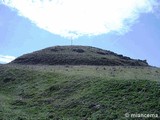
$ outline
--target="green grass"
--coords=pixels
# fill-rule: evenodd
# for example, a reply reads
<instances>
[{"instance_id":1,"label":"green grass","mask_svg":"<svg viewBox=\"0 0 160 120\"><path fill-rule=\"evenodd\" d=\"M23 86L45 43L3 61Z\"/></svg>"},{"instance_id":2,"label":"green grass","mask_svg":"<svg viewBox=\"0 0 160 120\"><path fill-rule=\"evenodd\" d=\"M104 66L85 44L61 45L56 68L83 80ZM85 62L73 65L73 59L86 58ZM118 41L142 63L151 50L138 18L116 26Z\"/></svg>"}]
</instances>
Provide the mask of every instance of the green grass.
<instances>
[{"instance_id":1,"label":"green grass","mask_svg":"<svg viewBox=\"0 0 160 120\"><path fill-rule=\"evenodd\" d=\"M120 120L126 120L132 118L125 118L124 114L127 113L158 114L160 115L159 107L160 109L160 69L151 67L124 67L116 66L112 67L102 66L42 66L8 65L0 66L0 120L58 120L111 120L115 119Z\"/></svg>"}]
</instances>

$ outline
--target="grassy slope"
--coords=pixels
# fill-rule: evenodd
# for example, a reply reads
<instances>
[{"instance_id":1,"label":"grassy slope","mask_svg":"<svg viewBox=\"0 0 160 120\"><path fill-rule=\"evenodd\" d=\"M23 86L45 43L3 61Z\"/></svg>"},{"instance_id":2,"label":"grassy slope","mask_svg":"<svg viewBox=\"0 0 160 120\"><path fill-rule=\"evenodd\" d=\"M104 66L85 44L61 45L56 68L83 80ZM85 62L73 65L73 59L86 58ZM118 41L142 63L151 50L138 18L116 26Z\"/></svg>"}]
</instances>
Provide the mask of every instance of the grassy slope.
<instances>
[{"instance_id":1,"label":"grassy slope","mask_svg":"<svg viewBox=\"0 0 160 120\"><path fill-rule=\"evenodd\" d=\"M32 120L38 120L36 119L45 120L53 119L76 120L89 119L94 120L111 119L126 119L124 116L125 113L151 113L160 114L159 107L160 109L160 69L148 67L119 67L87 66L21 66L16 66L0 66L0 119L7 120L11 119L14 120L23 119Z\"/></svg>"}]
</instances>

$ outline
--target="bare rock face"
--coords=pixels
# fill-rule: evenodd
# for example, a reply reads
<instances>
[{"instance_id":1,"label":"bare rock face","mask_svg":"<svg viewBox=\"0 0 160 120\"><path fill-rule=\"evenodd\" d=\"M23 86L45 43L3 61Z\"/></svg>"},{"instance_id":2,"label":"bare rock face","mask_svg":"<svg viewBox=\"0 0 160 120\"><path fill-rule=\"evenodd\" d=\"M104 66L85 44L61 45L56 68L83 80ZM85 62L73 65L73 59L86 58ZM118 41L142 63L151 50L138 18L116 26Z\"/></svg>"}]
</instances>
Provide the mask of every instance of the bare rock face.
<instances>
[{"instance_id":1,"label":"bare rock face","mask_svg":"<svg viewBox=\"0 0 160 120\"><path fill-rule=\"evenodd\" d=\"M36 51L32 53L26 54L19 57L10 63L8 64L28 64L33 65L37 64L46 65L99 65L118 66L148 66L148 62L147 64L146 60L138 60L132 59L128 57L122 56L124 55L119 55L113 52L97 48L88 46L53 46L55 47L51 47L37 51Z\"/></svg>"}]
</instances>

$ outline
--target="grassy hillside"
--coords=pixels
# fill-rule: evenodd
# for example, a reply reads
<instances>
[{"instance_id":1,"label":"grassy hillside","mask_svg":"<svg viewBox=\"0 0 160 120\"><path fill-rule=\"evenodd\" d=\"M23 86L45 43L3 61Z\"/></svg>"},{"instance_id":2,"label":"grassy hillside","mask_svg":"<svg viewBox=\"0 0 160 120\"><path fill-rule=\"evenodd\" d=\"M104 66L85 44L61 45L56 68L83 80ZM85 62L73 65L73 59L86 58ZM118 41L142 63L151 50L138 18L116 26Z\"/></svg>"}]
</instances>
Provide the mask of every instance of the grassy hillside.
<instances>
[{"instance_id":1,"label":"grassy hillside","mask_svg":"<svg viewBox=\"0 0 160 120\"><path fill-rule=\"evenodd\" d=\"M27 54L21 56L11 62L11 64L15 63L20 64L28 64L33 65L37 64L46 65L100 65L117 66L121 65L122 66L148 66L148 63L144 60L138 60L132 59L128 57L122 56L124 55L119 55L113 52L97 48L88 46L53 46L55 47L51 47L47 48Z\"/></svg>"},{"instance_id":2,"label":"grassy hillside","mask_svg":"<svg viewBox=\"0 0 160 120\"><path fill-rule=\"evenodd\" d=\"M0 65L0 120L68 120L121 120L132 119L130 118L126 118L124 114L127 113L160 114L159 107L160 109L160 69L151 67L146 67L104 66L65 66L29 65Z\"/></svg>"}]
</instances>

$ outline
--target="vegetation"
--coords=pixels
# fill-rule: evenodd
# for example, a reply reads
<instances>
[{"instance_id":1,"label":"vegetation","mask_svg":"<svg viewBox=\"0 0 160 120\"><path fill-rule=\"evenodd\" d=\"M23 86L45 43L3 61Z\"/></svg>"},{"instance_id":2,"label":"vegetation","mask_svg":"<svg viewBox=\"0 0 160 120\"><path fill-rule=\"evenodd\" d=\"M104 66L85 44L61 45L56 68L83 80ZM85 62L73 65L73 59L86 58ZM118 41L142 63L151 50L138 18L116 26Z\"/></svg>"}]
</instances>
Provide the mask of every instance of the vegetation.
<instances>
[{"instance_id":1,"label":"vegetation","mask_svg":"<svg viewBox=\"0 0 160 120\"><path fill-rule=\"evenodd\" d=\"M92 47L80 46L57 46L48 48L28 54L19 57L10 63L5 65L0 65L0 120L125 120L132 119L131 116L126 117L125 114L134 114L138 113L143 114L155 114L160 115L160 110L159 112L160 104L160 68L150 67L146 61L133 59L108 51ZM155 118L148 118L149 120ZM140 119L146 119L144 118L138 118ZM132 118L137 120L137 118Z\"/></svg>"},{"instance_id":2,"label":"vegetation","mask_svg":"<svg viewBox=\"0 0 160 120\"><path fill-rule=\"evenodd\" d=\"M128 57L122 56L124 55L119 55L110 51L104 50L97 48L86 46L54 46L56 47L52 47L41 50L31 53L27 54L17 58L17 59L10 63L12 64L16 64L14 63L21 64L27 64L34 65L32 64L51 65L99 65L118 66L148 66L148 63L144 60L135 60Z\"/></svg>"},{"instance_id":3,"label":"vegetation","mask_svg":"<svg viewBox=\"0 0 160 120\"><path fill-rule=\"evenodd\" d=\"M160 69L152 67L114 66L74 66L68 65L64 66L54 65L56 66L42 65L17 65L12 64L8 65L0 65L0 120L68 120L126 120L131 118L125 118L125 113L159 114L160 116ZM149 120L154 118L148 118Z\"/></svg>"}]
</instances>

